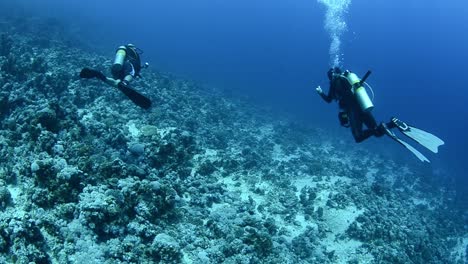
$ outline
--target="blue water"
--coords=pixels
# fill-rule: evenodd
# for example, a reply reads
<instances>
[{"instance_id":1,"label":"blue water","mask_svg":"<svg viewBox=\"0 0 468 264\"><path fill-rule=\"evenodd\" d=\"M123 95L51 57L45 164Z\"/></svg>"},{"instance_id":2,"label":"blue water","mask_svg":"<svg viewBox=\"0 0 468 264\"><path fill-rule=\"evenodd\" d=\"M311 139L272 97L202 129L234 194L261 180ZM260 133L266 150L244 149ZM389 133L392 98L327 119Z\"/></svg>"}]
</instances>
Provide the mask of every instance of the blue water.
<instances>
[{"instance_id":1,"label":"blue water","mask_svg":"<svg viewBox=\"0 0 468 264\"><path fill-rule=\"evenodd\" d=\"M149 61L155 70L169 72L251 97L257 102L291 114L303 122L334 131L345 140L353 142L350 131L339 128L336 116L336 106L323 103L313 90L318 84L327 87L326 72L330 65L329 53L330 37L324 28L325 6L314 0L281 1L277 0L247 0L227 1L205 0L182 0L166 1L144 0L130 2L118 0L85 0L79 1L43 0L39 1L19 1L36 13L59 18L80 27L83 33L79 36L95 44L100 51L106 49L110 57L117 46L130 42L136 44L145 51L144 60ZM444 139L446 143L437 155L424 152L432 162L432 170L447 170L457 182L461 193L465 192L468 181L465 173L467 158L463 151L468 148L468 140L466 135L468 111L465 105L468 100L468 92L465 81L468 40L468 2L461 0L440 1L432 0L365 1L353 0L344 17L348 29L341 37L342 65L361 75L371 68L373 72L369 80L375 91L376 119L385 121L394 115L416 126L432 132ZM394 147L394 143L388 139L373 139L362 144ZM401 147L394 148L409 159L414 158Z\"/></svg>"}]
</instances>

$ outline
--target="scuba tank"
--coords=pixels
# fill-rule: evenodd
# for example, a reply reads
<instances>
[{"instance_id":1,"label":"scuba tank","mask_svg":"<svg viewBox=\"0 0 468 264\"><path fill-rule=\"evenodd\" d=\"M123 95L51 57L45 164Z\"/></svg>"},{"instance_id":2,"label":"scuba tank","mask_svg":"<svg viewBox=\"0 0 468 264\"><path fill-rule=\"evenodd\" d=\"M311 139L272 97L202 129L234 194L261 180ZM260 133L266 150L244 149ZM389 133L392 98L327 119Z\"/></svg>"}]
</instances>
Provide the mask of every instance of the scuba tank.
<instances>
[{"instance_id":1,"label":"scuba tank","mask_svg":"<svg viewBox=\"0 0 468 264\"><path fill-rule=\"evenodd\" d=\"M119 77L121 74L123 68L123 64L125 60L126 54L126 48L125 46L121 46L117 49L115 57L114 62L111 69L112 75L115 77Z\"/></svg>"},{"instance_id":2,"label":"scuba tank","mask_svg":"<svg viewBox=\"0 0 468 264\"><path fill-rule=\"evenodd\" d=\"M359 79L357 75L351 72L348 72L345 76L348 81L352 87L352 91L356 97L361 108L364 112L370 112L374 107L373 103L368 95L366 90L363 85L364 85L365 80L368 78L372 71L368 71L365 75L362 80Z\"/></svg>"}]
</instances>

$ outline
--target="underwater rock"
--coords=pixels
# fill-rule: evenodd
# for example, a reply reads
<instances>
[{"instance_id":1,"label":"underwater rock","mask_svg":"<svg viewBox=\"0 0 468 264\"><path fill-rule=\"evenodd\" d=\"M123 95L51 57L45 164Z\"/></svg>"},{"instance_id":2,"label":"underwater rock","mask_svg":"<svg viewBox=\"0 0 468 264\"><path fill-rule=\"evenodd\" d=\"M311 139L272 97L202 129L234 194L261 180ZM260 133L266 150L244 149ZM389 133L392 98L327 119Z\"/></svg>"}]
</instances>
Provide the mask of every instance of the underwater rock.
<instances>
[{"instance_id":1,"label":"underwater rock","mask_svg":"<svg viewBox=\"0 0 468 264\"><path fill-rule=\"evenodd\" d=\"M197 171L200 175L205 176L209 175L216 171L216 167L213 164L213 163L207 160L208 161L205 161L199 166Z\"/></svg>"},{"instance_id":2,"label":"underwater rock","mask_svg":"<svg viewBox=\"0 0 468 264\"><path fill-rule=\"evenodd\" d=\"M149 137L159 135L158 128L155 126L150 125L146 125L142 127L140 131L141 131L142 135L145 136Z\"/></svg>"},{"instance_id":3,"label":"underwater rock","mask_svg":"<svg viewBox=\"0 0 468 264\"><path fill-rule=\"evenodd\" d=\"M35 161L31 163L31 172L36 173L41 169L37 161Z\"/></svg>"},{"instance_id":4,"label":"underwater rock","mask_svg":"<svg viewBox=\"0 0 468 264\"><path fill-rule=\"evenodd\" d=\"M244 229L244 233L243 242L247 244L248 245L253 245L254 248L256 252L259 256L265 256L271 253L273 246L273 242L270 235L267 233L263 231L261 231L251 227L247 227L245 228Z\"/></svg>"},{"instance_id":5,"label":"underwater rock","mask_svg":"<svg viewBox=\"0 0 468 264\"><path fill-rule=\"evenodd\" d=\"M7 187L3 186L0 186L0 210L2 210L6 208L12 202L11 197L11 195Z\"/></svg>"},{"instance_id":6,"label":"underwater rock","mask_svg":"<svg viewBox=\"0 0 468 264\"><path fill-rule=\"evenodd\" d=\"M1 228L0 237L1 235L0 244L3 240L3 252L8 252L10 260L16 263L29 263L33 262L38 263L51 263L50 257L45 250L46 241L37 222L27 214L22 216L20 215L13 217L6 222L3 219L0 223Z\"/></svg>"},{"instance_id":7,"label":"underwater rock","mask_svg":"<svg viewBox=\"0 0 468 264\"><path fill-rule=\"evenodd\" d=\"M45 73L47 70L47 64L44 58L39 56L34 58L33 58L31 62L31 66L30 66L32 71L38 73Z\"/></svg>"},{"instance_id":8,"label":"underwater rock","mask_svg":"<svg viewBox=\"0 0 468 264\"><path fill-rule=\"evenodd\" d=\"M132 145L131 143L128 149L133 155L139 156L144 154L145 149L145 145L140 143L133 143Z\"/></svg>"},{"instance_id":9,"label":"underwater rock","mask_svg":"<svg viewBox=\"0 0 468 264\"><path fill-rule=\"evenodd\" d=\"M57 115L55 111L49 108L46 108L37 113L36 120L37 118L37 123L41 124L44 128L54 133L58 132L60 129L60 121L57 117Z\"/></svg>"},{"instance_id":10,"label":"underwater rock","mask_svg":"<svg viewBox=\"0 0 468 264\"><path fill-rule=\"evenodd\" d=\"M10 105L9 102L8 97L9 96L5 95L1 97L0 102L0 117L2 117L8 113L10 109Z\"/></svg>"},{"instance_id":11,"label":"underwater rock","mask_svg":"<svg viewBox=\"0 0 468 264\"><path fill-rule=\"evenodd\" d=\"M111 228L111 223L117 219L123 208L119 202L118 196L114 195L106 188L102 186L87 186L79 196L80 201L79 208L80 218L83 224L84 224L95 232L98 236L103 237L114 235Z\"/></svg>"},{"instance_id":12,"label":"underwater rock","mask_svg":"<svg viewBox=\"0 0 468 264\"><path fill-rule=\"evenodd\" d=\"M181 260L180 246L178 242L171 236L165 233L161 233L156 236L153 241L151 247L157 259L161 260L162 262L173 263L177 263Z\"/></svg>"}]
</instances>

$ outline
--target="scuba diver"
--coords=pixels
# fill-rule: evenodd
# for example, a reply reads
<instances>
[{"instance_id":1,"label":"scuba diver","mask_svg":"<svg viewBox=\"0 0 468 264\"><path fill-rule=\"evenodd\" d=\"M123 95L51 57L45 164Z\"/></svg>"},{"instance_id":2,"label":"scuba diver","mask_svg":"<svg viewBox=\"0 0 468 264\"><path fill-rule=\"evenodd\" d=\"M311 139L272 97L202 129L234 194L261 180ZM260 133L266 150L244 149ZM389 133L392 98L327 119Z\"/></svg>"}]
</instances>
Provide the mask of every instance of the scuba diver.
<instances>
[{"instance_id":1,"label":"scuba diver","mask_svg":"<svg viewBox=\"0 0 468 264\"><path fill-rule=\"evenodd\" d=\"M143 52L134 45L132 44L127 44L127 45L119 47L116 52L114 62L111 68L111 71L113 78L107 77L101 72L90 68L83 68L80 73L80 77L88 79L96 78L111 86L115 87L125 94L133 103L145 109L149 109L151 106L151 100L133 89L128 85L134 78L141 77L140 72L142 68L147 68L149 64L147 62L142 66L140 56Z\"/></svg>"},{"instance_id":2,"label":"scuba diver","mask_svg":"<svg viewBox=\"0 0 468 264\"><path fill-rule=\"evenodd\" d=\"M338 117L341 125L345 127L350 127L354 138L357 143L361 142L372 136L380 137L384 135L388 136L409 150L422 161L430 162L424 155L407 143L396 136L390 129L396 128L405 135L435 153L439 152L437 148L445 143L441 139L425 131L408 125L404 122L394 117L387 123L380 123L379 126L371 112L374 106L365 89L364 85L370 86L365 82L371 73L371 71L367 72L362 79L350 71L343 71L338 67L333 67L326 73L330 82L329 94L325 94L319 85L316 89L317 92L328 104L334 100L338 101L339 109ZM362 129L364 124L367 129Z\"/></svg>"}]
</instances>

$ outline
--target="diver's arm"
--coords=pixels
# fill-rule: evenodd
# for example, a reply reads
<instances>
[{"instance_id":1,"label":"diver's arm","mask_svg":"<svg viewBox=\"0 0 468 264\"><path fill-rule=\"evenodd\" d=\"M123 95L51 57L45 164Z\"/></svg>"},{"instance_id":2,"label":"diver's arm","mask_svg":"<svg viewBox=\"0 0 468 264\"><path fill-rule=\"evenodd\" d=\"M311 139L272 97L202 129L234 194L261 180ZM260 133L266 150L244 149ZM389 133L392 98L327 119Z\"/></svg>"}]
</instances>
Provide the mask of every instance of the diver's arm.
<instances>
[{"instance_id":1,"label":"diver's arm","mask_svg":"<svg viewBox=\"0 0 468 264\"><path fill-rule=\"evenodd\" d=\"M106 77L106 80L104 80L105 83L113 87L117 88L119 83L122 81L118 79L109 78L111 77Z\"/></svg>"},{"instance_id":2,"label":"diver's arm","mask_svg":"<svg viewBox=\"0 0 468 264\"><path fill-rule=\"evenodd\" d=\"M106 80L104 80L105 83L113 87L118 88L119 84L123 81L119 79L115 79L108 77L106 77ZM133 80L133 77L130 75L126 75L128 76L125 76L124 80L127 84Z\"/></svg>"},{"instance_id":3,"label":"diver's arm","mask_svg":"<svg viewBox=\"0 0 468 264\"><path fill-rule=\"evenodd\" d=\"M330 86L329 93L327 94L324 93L320 86L316 88L317 93L322 97L322 99L328 103L330 103L333 99L331 95L332 94L332 90L333 88L331 84Z\"/></svg>"}]
</instances>

